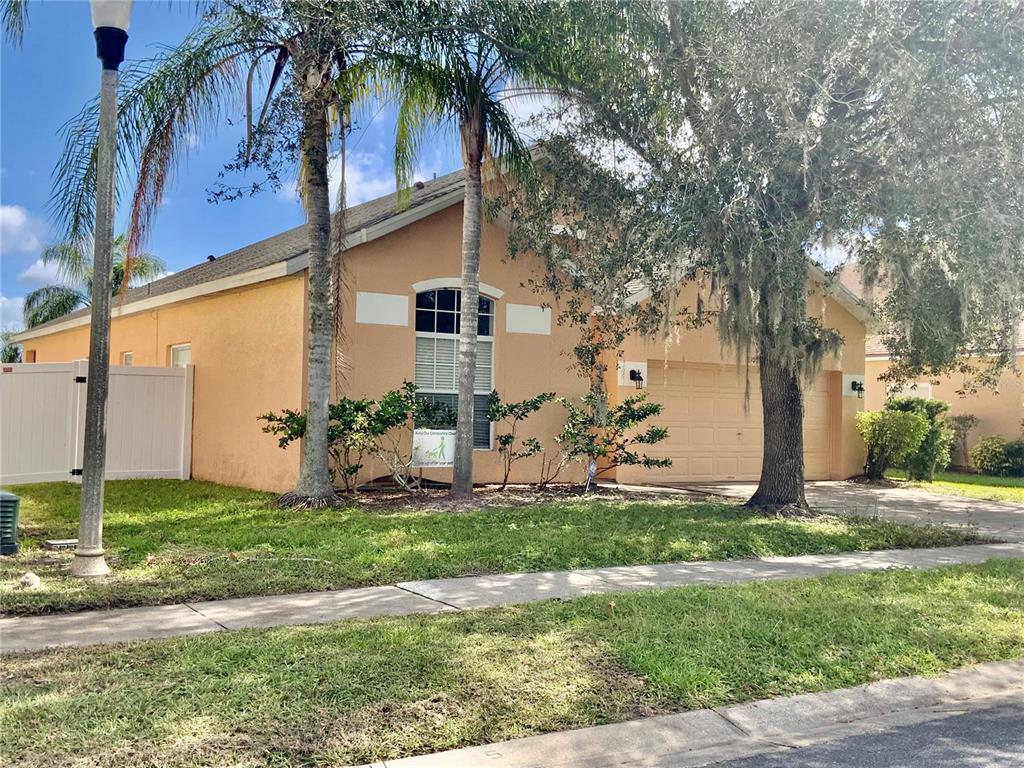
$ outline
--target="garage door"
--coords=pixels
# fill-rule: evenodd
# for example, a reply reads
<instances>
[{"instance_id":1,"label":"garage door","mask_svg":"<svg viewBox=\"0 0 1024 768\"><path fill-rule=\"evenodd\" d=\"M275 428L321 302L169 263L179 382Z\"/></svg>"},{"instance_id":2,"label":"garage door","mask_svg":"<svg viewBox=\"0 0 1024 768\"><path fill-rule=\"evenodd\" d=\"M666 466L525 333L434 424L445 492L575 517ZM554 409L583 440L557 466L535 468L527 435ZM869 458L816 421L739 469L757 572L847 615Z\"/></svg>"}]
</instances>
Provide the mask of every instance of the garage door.
<instances>
[{"instance_id":1,"label":"garage door","mask_svg":"<svg viewBox=\"0 0 1024 768\"><path fill-rule=\"evenodd\" d=\"M651 359L648 364L648 397L664 406L663 413L652 422L669 429L668 438L648 451L649 455L672 458L672 466L664 469L620 468L617 475L620 482L639 482L757 480L760 476L763 434L761 401L756 369L751 372L749 410L744 408L745 377L733 366L669 364ZM806 479L829 479L830 444L828 376L824 374L805 390L804 445Z\"/></svg>"}]
</instances>

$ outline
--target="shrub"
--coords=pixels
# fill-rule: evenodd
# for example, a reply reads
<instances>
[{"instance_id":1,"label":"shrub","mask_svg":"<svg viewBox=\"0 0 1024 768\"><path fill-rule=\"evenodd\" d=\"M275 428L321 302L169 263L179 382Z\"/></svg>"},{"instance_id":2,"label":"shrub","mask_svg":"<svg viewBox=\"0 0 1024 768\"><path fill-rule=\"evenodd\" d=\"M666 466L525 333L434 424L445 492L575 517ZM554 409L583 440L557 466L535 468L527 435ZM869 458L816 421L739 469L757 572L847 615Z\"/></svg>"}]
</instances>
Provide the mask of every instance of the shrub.
<instances>
[{"instance_id":1,"label":"shrub","mask_svg":"<svg viewBox=\"0 0 1024 768\"><path fill-rule=\"evenodd\" d=\"M1007 441L999 436L991 436L980 439L971 450L971 459L975 467L985 475L1003 476L1009 473L1010 466L1006 451Z\"/></svg>"},{"instance_id":2,"label":"shrub","mask_svg":"<svg viewBox=\"0 0 1024 768\"><path fill-rule=\"evenodd\" d=\"M1017 477L1024 477L1024 439L1017 439L1006 443L1005 452L1007 463L1007 472L1010 476Z\"/></svg>"},{"instance_id":3,"label":"shrub","mask_svg":"<svg viewBox=\"0 0 1024 768\"><path fill-rule=\"evenodd\" d=\"M939 400L914 397L895 397L888 399L884 410L899 412L915 413L926 419L928 430L919 447L907 456L904 461L910 479L930 481L934 479L935 472L946 468L950 461L950 452L955 435L955 431L940 418L950 409L948 403Z\"/></svg>"},{"instance_id":4,"label":"shrub","mask_svg":"<svg viewBox=\"0 0 1024 768\"><path fill-rule=\"evenodd\" d=\"M588 472L588 488L593 477L621 465L638 465L650 468L671 466L671 459L650 457L640 452L639 447L659 443L669 435L666 428L651 425L642 431L635 431L648 419L661 413L663 405L648 400L646 393L635 395L608 409L604 417L600 416L601 395L591 393L576 401L560 397L559 401L567 410L566 422L556 440L560 447L559 459L544 463L542 467L541 486L551 482L571 460L593 462L594 472ZM595 469L600 462L604 467Z\"/></svg>"},{"instance_id":5,"label":"shrub","mask_svg":"<svg viewBox=\"0 0 1024 768\"><path fill-rule=\"evenodd\" d=\"M353 490L359 470L363 467L362 458L373 439L370 421L370 413L374 404L372 400L356 400L344 398L329 406L328 451L332 459L331 478L337 480L339 475L346 491ZM279 447L284 448L305 435L306 414L285 408L281 414L269 413L262 415L258 418L266 423L262 431L278 436Z\"/></svg>"},{"instance_id":6,"label":"shrub","mask_svg":"<svg viewBox=\"0 0 1024 768\"><path fill-rule=\"evenodd\" d=\"M453 411L448 406L429 403L416 397L416 385L405 381L400 388L387 392L377 400L343 398L329 407L328 449L332 459L332 477L340 477L346 491L354 490L364 455L371 452L387 466L397 484L411 490L419 486L412 474L411 440L406 438L413 425L434 427L454 425ZM282 449L304 436L307 416L301 412L286 409L281 414L267 413L258 418L266 423L262 431L278 436L278 444Z\"/></svg>"},{"instance_id":7,"label":"shrub","mask_svg":"<svg viewBox=\"0 0 1024 768\"><path fill-rule=\"evenodd\" d=\"M525 437L516 447L517 430L521 422L537 411L546 403L555 398L555 392L546 392L522 401L505 403L501 399L496 389L490 393L488 404L488 419L491 423L504 424L510 431L496 435L496 440L499 453L502 457L504 473L501 486L503 490L507 486L513 462L541 453L542 449L540 441L534 437Z\"/></svg>"},{"instance_id":8,"label":"shrub","mask_svg":"<svg viewBox=\"0 0 1024 768\"><path fill-rule=\"evenodd\" d=\"M866 447L865 475L872 479L883 479L886 469L905 460L918 449L929 431L929 424L926 418L918 413L885 410L872 412L861 412L856 415L857 426L864 440Z\"/></svg>"}]
</instances>

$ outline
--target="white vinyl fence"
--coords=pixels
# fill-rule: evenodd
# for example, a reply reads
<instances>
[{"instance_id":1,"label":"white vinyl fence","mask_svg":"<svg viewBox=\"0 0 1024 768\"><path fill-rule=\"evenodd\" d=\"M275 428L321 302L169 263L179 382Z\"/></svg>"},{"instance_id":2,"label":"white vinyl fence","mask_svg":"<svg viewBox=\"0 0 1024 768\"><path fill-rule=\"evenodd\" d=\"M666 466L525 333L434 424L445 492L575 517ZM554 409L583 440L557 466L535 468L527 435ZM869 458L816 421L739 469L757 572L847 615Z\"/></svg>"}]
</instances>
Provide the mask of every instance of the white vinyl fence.
<instances>
[{"instance_id":1,"label":"white vinyl fence","mask_svg":"<svg viewBox=\"0 0 1024 768\"><path fill-rule=\"evenodd\" d=\"M87 361L64 363L3 364L0 370L0 481L5 484L57 481L80 481L84 440ZM191 459L193 367L173 368L111 366L107 411L106 479L149 478L190 478Z\"/></svg>"}]
</instances>

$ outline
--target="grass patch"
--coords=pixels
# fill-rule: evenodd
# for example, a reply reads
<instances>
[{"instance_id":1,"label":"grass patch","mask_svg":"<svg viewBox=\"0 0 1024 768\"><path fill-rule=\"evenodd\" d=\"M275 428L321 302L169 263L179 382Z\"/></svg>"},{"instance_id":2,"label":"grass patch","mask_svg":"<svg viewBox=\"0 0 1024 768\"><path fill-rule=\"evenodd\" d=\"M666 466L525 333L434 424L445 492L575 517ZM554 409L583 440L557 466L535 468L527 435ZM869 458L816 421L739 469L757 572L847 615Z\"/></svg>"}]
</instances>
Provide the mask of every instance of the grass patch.
<instances>
[{"instance_id":1,"label":"grass patch","mask_svg":"<svg viewBox=\"0 0 1024 768\"><path fill-rule=\"evenodd\" d=\"M963 665L1024 656L1024 561L991 561L981 565L828 577L822 579L713 587L689 587L445 615L393 618L164 640L114 647L46 652L7 658L1 711L0 750L13 765L40 766L71 764L134 766L227 766L328 765L361 763L654 714L849 686L896 676L940 673Z\"/></svg>"},{"instance_id":2,"label":"grass patch","mask_svg":"<svg viewBox=\"0 0 1024 768\"><path fill-rule=\"evenodd\" d=\"M947 495L954 495L980 499L1024 503L1024 478L1000 477L958 472L938 472L933 482L912 482L916 486L929 491ZM890 470L886 472L886 478L909 482L905 470Z\"/></svg>"},{"instance_id":3,"label":"grass patch","mask_svg":"<svg viewBox=\"0 0 1024 768\"><path fill-rule=\"evenodd\" d=\"M104 532L113 576L99 585L67 577L71 554L41 550L42 540L76 535L79 486L59 483L13 487L22 498L20 556L0 559L0 610L22 614L321 590L486 573L565 569L674 561L707 560L962 544L978 540L971 532L854 518L774 518L753 513L732 502L678 500L627 502L565 499L526 506L461 511L359 506L309 511L282 510L272 505L271 495L195 481L136 480L107 482ZM13 587L20 572L34 570L42 578L42 589L16 592Z\"/></svg>"}]
</instances>

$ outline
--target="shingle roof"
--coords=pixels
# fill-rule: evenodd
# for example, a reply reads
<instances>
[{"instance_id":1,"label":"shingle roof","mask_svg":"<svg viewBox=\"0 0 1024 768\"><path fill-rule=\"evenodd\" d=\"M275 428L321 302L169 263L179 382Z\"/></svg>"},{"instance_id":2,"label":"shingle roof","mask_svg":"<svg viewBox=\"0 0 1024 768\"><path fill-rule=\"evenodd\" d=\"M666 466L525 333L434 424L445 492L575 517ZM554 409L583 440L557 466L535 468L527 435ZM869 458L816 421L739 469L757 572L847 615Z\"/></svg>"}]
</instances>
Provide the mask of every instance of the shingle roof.
<instances>
[{"instance_id":1,"label":"shingle roof","mask_svg":"<svg viewBox=\"0 0 1024 768\"><path fill-rule=\"evenodd\" d=\"M129 290L123 299L126 304L254 270L291 259L307 252L306 224L303 224L276 235L224 254L211 261L207 260L142 286ZM385 221L402 212L416 208L462 188L464 176L461 170L423 183L422 188L412 188L408 206L398 211L395 193L390 194L347 209L346 214L346 229L350 234ZM87 307L30 329L35 331L90 313Z\"/></svg>"},{"instance_id":2,"label":"shingle roof","mask_svg":"<svg viewBox=\"0 0 1024 768\"><path fill-rule=\"evenodd\" d=\"M866 338L865 349L866 356L889 356L889 351L880 335L871 335ZM1024 322L1018 329L1015 348L1019 352L1024 352Z\"/></svg>"}]
</instances>

